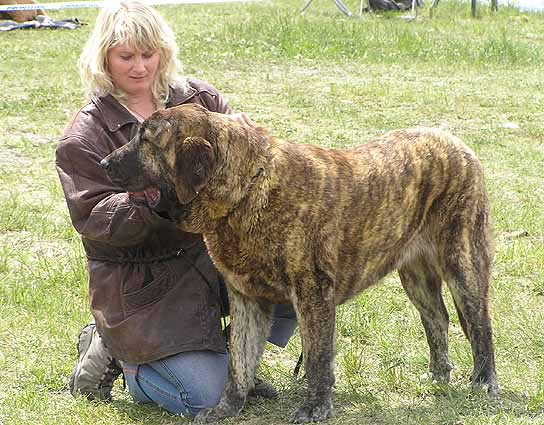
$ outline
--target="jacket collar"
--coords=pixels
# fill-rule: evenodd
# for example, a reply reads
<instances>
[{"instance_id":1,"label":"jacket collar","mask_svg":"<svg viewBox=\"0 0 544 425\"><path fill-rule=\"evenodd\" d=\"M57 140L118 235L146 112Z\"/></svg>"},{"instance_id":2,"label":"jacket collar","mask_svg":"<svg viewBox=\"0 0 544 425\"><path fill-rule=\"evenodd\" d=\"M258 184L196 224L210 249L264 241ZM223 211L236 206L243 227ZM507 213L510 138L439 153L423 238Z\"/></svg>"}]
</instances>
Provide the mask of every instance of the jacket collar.
<instances>
[{"instance_id":1,"label":"jacket collar","mask_svg":"<svg viewBox=\"0 0 544 425\"><path fill-rule=\"evenodd\" d=\"M110 94L103 96L92 96L91 101L96 107L102 116L110 132L116 132L124 126L128 124L138 124L138 120ZM170 86L168 100L166 104L167 108L184 103L196 95L199 91L187 83L184 89Z\"/></svg>"},{"instance_id":2,"label":"jacket collar","mask_svg":"<svg viewBox=\"0 0 544 425\"><path fill-rule=\"evenodd\" d=\"M166 107L168 108L185 103L196 95L200 92L191 84L190 85L190 79L183 88L175 87L170 86L168 101L167 100Z\"/></svg>"},{"instance_id":3,"label":"jacket collar","mask_svg":"<svg viewBox=\"0 0 544 425\"><path fill-rule=\"evenodd\" d=\"M115 132L122 128L124 125L136 123L139 121L110 94L103 96L93 96L90 101L95 105L110 132Z\"/></svg>"}]
</instances>

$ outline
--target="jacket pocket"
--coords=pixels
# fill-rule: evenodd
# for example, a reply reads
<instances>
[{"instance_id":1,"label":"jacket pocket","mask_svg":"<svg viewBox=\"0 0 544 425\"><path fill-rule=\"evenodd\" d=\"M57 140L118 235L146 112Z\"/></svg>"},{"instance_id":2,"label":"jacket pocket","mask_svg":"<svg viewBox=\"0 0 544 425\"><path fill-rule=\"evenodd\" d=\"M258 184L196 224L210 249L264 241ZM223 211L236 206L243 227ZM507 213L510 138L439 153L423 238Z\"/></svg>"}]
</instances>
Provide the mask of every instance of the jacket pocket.
<instances>
[{"instance_id":1,"label":"jacket pocket","mask_svg":"<svg viewBox=\"0 0 544 425\"><path fill-rule=\"evenodd\" d=\"M138 289L123 290L123 303L127 315L132 313L141 308L146 307L162 299L166 294L175 284L175 278L168 263L155 263L148 266L151 272L152 280L149 280L149 275L146 273L142 287Z\"/></svg>"}]
</instances>

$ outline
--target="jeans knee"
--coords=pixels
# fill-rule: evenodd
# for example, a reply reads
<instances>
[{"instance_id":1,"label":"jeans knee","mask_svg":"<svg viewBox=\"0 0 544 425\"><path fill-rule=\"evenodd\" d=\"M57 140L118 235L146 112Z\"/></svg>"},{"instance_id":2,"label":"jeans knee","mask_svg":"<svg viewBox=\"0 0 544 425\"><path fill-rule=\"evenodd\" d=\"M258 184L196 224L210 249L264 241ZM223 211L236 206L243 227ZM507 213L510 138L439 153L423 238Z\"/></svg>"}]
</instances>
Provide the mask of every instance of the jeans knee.
<instances>
[{"instance_id":1,"label":"jeans knee","mask_svg":"<svg viewBox=\"0 0 544 425\"><path fill-rule=\"evenodd\" d=\"M174 414L178 414L194 416L204 409L216 406L226 385L228 369L228 356L224 353L202 352L186 352L147 364L130 368L126 365L127 372L132 372L128 380L129 389L135 401L142 402L153 402Z\"/></svg>"},{"instance_id":2,"label":"jeans knee","mask_svg":"<svg viewBox=\"0 0 544 425\"><path fill-rule=\"evenodd\" d=\"M203 388L194 388L191 393L182 394L185 405L190 414L195 416L202 410L214 407L219 403L223 391L222 387L207 386Z\"/></svg>"}]
</instances>

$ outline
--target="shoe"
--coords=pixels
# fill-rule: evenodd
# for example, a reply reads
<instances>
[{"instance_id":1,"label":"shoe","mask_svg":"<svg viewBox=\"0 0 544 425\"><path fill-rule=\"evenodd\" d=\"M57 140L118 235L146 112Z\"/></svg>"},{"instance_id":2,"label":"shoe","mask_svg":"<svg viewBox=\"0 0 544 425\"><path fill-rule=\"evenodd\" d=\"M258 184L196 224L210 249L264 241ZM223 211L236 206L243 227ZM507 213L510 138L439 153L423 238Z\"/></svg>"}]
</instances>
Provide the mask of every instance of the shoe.
<instances>
[{"instance_id":1,"label":"shoe","mask_svg":"<svg viewBox=\"0 0 544 425\"><path fill-rule=\"evenodd\" d=\"M122 369L119 363L110 354L97 331L95 324L90 324L83 328L79 336L77 345L78 355L78 361L69 379L68 385L72 396L83 395L90 400L99 400L110 401L112 397L111 392L115 379L122 373Z\"/></svg>"},{"instance_id":2,"label":"shoe","mask_svg":"<svg viewBox=\"0 0 544 425\"><path fill-rule=\"evenodd\" d=\"M270 384L255 376L254 387L248 391L248 397L258 397L266 399L273 399L278 397L278 391Z\"/></svg>"}]
</instances>

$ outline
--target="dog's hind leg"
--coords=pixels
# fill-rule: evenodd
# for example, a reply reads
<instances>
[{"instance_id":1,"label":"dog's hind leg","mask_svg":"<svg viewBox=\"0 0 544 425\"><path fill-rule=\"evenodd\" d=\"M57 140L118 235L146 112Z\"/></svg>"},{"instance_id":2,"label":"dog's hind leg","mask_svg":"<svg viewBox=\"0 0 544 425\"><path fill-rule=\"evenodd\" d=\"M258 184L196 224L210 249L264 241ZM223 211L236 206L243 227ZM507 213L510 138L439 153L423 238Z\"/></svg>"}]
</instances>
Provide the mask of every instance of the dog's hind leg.
<instances>
[{"instance_id":1,"label":"dog's hind leg","mask_svg":"<svg viewBox=\"0 0 544 425\"><path fill-rule=\"evenodd\" d=\"M302 405L293 415L292 421L296 423L303 423L325 421L334 415L331 398L332 388L334 384L334 364L335 312L334 289L331 281L327 279L322 281L301 280L292 297L293 304L297 313L304 354L307 383L307 390L305 400Z\"/></svg>"},{"instance_id":2,"label":"dog's hind leg","mask_svg":"<svg viewBox=\"0 0 544 425\"><path fill-rule=\"evenodd\" d=\"M410 300L418 310L426 335L430 350L430 360L429 369L435 381L442 382L449 382L451 367L448 357L448 332L449 318L442 294L442 280L436 269L425 258L419 257L405 264L398 270L402 284Z\"/></svg>"},{"instance_id":3,"label":"dog's hind leg","mask_svg":"<svg viewBox=\"0 0 544 425\"><path fill-rule=\"evenodd\" d=\"M498 390L497 386L491 322L488 307L488 294L491 264L492 260L492 246L489 236L489 225L486 211L482 209L479 213L469 216L459 216L454 218L448 227L447 234L443 239L443 266L444 275L458 311L461 325L471 345L474 362L474 367L472 375L472 382L474 386L488 385L489 394L495 396Z\"/></svg>"},{"instance_id":4,"label":"dog's hind leg","mask_svg":"<svg viewBox=\"0 0 544 425\"><path fill-rule=\"evenodd\" d=\"M195 423L207 423L238 415L244 406L249 389L254 383L255 373L261 358L270 331L272 320L272 304L265 302L260 302L246 297L229 287L229 298L231 322L228 381L219 403L216 407L202 411L195 418Z\"/></svg>"}]
</instances>

